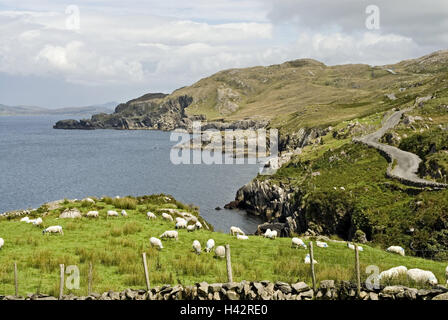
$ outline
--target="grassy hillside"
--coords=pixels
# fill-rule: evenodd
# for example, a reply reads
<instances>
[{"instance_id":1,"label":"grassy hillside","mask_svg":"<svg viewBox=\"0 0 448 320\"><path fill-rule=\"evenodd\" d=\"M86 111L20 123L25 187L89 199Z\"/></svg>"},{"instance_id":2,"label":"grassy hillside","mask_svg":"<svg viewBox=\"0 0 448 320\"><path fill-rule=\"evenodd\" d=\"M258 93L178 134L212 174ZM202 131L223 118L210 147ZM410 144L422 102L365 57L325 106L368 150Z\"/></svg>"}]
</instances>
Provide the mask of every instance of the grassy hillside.
<instances>
[{"instance_id":1,"label":"grassy hillside","mask_svg":"<svg viewBox=\"0 0 448 320\"><path fill-rule=\"evenodd\" d=\"M351 65L328 66L315 60L303 59L287 62L277 65L225 70L203 79L190 86L181 88L164 98L165 100L184 95L193 96L193 103L186 109L189 115L206 115L208 120L266 119L271 120L271 125L277 127L303 127L324 126L390 109L390 100L384 95L394 93L399 101L408 100L426 89L427 82L444 74L444 66L448 60L448 51L442 51L418 59L410 60L387 66L372 66L359 64ZM400 94L399 88L407 88L406 93Z\"/></svg>"},{"instance_id":2,"label":"grassy hillside","mask_svg":"<svg viewBox=\"0 0 448 320\"><path fill-rule=\"evenodd\" d=\"M77 265L81 273L81 289L71 291L77 295L87 294L87 280L88 266L91 261L94 266L93 288L95 292L128 288L144 288L145 284L141 259L142 251L148 254L151 286L182 283L186 285L201 281L216 282L226 282L226 272L225 261L213 258L213 253L197 255L192 252L191 244L196 238L204 247L208 238L214 238L217 245L231 244L234 280L263 280L295 282L299 279L310 283L309 266L303 263L307 250L290 248L290 238L269 240L259 236L252 236L246 241L237 240L229 235L200 229L189 233L185 230L179 230L179 240L165 240L162 252L149 247L149 236L159 236L163 231L174 229L174 223L162 221L159 208L176 208L196 214L195 210L172 199L166 200L164 195L124 199L119 202L109 198L99 200L94 204L83 202L64 202L59 209L51 210L44 206L35 211L31 216L44 215L44 226L62 225L65 235L43 235L40 228L20 221L16 218L0 220L0 237L5 238L5 245L0 251L0 294L14 294L13 263L18 262L20 294L40 292L54 294L58 292L59 264ZM354 252L343 243L329 242L329 249L315 248L317 279L353 280ZM364 246L364 251L360 253L362 271L369 265L376 265L382 270L399 265L422 268L433 271L440 281L444 282L445 264L413 257L401 257L370 246ZM100 211L100 219L57 219L64 209L78 207L83 214L94 209ZM106 211L114 208L120 211L125 206L130 217L106 218ZM147 210L157 212L158 218L154 220L147 220L146 215ZM402 278L399 282L408 285L419 285ZM362 273L363 280L369 275Z\"/></svg>"}]
</instances>

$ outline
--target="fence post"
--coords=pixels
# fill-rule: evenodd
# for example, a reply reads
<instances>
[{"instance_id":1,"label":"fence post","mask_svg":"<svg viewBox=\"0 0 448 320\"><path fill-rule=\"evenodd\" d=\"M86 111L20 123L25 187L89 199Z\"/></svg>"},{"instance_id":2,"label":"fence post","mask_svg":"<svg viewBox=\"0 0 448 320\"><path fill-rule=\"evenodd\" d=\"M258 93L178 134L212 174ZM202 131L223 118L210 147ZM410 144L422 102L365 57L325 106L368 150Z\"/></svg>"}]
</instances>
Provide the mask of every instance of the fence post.
<instances>
[{"instance_id":1,"label":"fence post","mask_svg":"<svg viewBox=\"0 0 448 320\"><path fill-rule=\"evenodd\" d=\"M15 291L15 295L17 298L18 294L18 275L17 264L15 261L14 266L14 275Z\"/></svg>"},{"instance_id":2,"label":"fence post","mask_svg":"<svg viewBox=\"0 0 448 320\"><path fill-rule=\"evenodd\" d=\"M64 271L65 269L64 264L60 264L60 281L59 300L61 300L63 295L64 289Z\"/></svg>"},{"instance_id":3,"label":"fence post","mask_svg":"<svg viewBox=\"0 0 448 320\"><path fill-rule=\"evenodd\" d=\"M92 292L92 283L93 273L93 269L92 262L90 262L89 265L88 283L88 295L90 296Z\"/></svg>"},{"instance_id":4,"label":"fence post","mask_svg":"<svg viewBox=\"0 0 448 320\"><path fill-rule=\"evenodd\" d=\"M228 278L228 282L231 283L233 282L232 270L231 263L230 246L227 244L225 245L226 259L227 272Z\"/></svg>"},{"instance_id":5,"label":"fence post","mask_svg":"<svg viewBox=\"0 0 448 320\"><path fill-rule=\"evenodd\" d=\"M355 243L355 268L356 272L357 290L357 295L359 298L361 290L360 272L359 254L359 250L357 245Z\"/></svg>"},{"instance_id":6,"label":"fence post","mask_svg":"<svg viewBox=\"0 0 448 320\"><path fill-rule=\"evenodd\" d=\"M146 256L146 252L145 252L143 253L142 254L143 264L145 276L147 291L150 291L150 287L149 276L148 272Z\"/></svg>"},{"instance_id":7,"label":"fence post","mask_svg":"<svg viewBox=\"0 0 448 320\"><path fill-rule=\"evenodd\" d=\"M309 244L310 258L310 263L312 280L313 290L315 294L317 290L316 287L316 280L314 266L314 258L313 247L313 243L312 240Z\"/></svg>"}]
</instances>

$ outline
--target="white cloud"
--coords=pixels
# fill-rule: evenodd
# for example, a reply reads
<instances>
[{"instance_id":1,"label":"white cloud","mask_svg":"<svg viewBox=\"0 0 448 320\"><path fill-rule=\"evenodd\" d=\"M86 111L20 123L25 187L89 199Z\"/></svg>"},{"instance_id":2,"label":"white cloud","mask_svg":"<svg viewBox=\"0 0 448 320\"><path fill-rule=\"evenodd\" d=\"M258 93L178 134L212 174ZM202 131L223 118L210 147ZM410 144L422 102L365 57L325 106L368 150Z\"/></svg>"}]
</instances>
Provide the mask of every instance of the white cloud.
<instances>
[{"instance_id":1,"label":"white cloud","mask_svg":"<svg viewBox=\"0 0 448 320\"><path fill-rule=\"evenodd\" d=\"M448 2L444 0L433 0L432 5L421 6L416 0L376 1L381 10L381 28L378 32L365 29L365 8L370 2L358 0L324 0L320 2L300 0L200 0L193 1L173 0L158 1L76 0L80 10L80 30L66 30L66 4L45 0L0 0L0 6L9 8L0 12L0 73L16 75L62 78L69 83L100 86L146 86L148 91L170 91L178 87L187 85L222 69L274 64L298 58L313 58L329 64L352 63L387 64L425 54L448 46Z\"/></svg>"}]
</instances>

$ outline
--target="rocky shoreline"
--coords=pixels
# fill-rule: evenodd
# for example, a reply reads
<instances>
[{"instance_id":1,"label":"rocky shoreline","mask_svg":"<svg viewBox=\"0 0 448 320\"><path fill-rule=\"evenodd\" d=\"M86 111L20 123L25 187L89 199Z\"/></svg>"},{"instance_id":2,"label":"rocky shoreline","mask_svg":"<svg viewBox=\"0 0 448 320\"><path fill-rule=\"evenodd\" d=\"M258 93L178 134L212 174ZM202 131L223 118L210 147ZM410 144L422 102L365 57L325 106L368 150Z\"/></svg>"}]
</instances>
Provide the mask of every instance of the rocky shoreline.
<instances>
[{"instance_id":1,"label":"rocky shoreline","mask_svg":"<svg viewBox=\"0 0 448 320\"><path fill-rule=\"evenodd\" d=\"M121 292L109 291L101 294L95 293L85 296L63 295L61 300L163 300L167 301L172 300L278 300L404 300L448 300L448 290L446 286L436 286L430 289L419 289L400 286L388 286L377 289L369 289L363 286L358 297L356 284L346 281L336 282L332 280L323 280L315 293L304 281L291 284L283 282L272 282L268 281L254 282L245 281L230 283L217 283L211 284L203 282L190 286L175 285L175 286L166 285L144 290L127 289ZM56 297L44 294L29 294L21 297L10 296L0 296L0 300L59 300Z\"/></svg>"},{"instance_id":2,"label":"rocky shoreline","mask_svg":"<svg viewBox=\"0 0 448 320\"><path fill-rule=\"evenodd\" d=\"M53 127L55 129L63 129L68 130L72 129L81 130L109 129L126 130L151 130L172 131L178 129L186 130L191 133L194 121L202 121L202 130L212 129L222 131L230 129L233 130L242 130L263 128L268 125L268 121L247 119L239 120L231 122L226 122L222 120L212 121L208 121L204 115L195 115L191 116L187 115L185 109L192 104L193 98L187 95L169 99L164 99L167 95L160 93L154 93L145 95L137 99L132 100L117 106L114 113L110 114L101 113L93 115L90 119L84 119L78 120L70 119L58 121Z\"/></svg>"}]
</instances>

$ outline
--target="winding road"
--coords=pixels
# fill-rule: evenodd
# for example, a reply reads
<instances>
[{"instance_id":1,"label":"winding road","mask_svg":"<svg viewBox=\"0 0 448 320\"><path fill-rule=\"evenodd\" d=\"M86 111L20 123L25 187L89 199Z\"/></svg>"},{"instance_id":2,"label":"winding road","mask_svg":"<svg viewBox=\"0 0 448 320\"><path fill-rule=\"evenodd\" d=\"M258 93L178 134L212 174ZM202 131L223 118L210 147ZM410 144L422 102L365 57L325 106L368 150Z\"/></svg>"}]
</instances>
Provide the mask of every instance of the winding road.
<instances>
[{"instance_id":1,"label":"winding road","mask_svg":"<svg viewBox=\"0 0 448 320\"><path fill-rule=\"evenodd\" d=\"M380 143L379 141L384 134L390 129L394 128L399 123L401 118L404 113L413 109L413 107L394 112L392 115L383 122L383 126L377 131L368 135L358 138L354 138L353 141L361 143L379 150L390 162L387 172L388 177L400 180L404 184L420 187L428 187L436 189L448 188L447 184L440 183L420 178L417 174L419 166L422 160L417 155L386 144Z\"/></svg>"}]
</instances>

